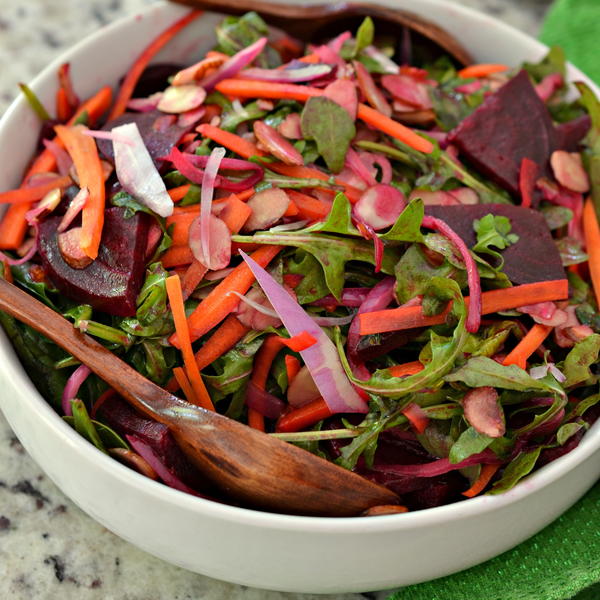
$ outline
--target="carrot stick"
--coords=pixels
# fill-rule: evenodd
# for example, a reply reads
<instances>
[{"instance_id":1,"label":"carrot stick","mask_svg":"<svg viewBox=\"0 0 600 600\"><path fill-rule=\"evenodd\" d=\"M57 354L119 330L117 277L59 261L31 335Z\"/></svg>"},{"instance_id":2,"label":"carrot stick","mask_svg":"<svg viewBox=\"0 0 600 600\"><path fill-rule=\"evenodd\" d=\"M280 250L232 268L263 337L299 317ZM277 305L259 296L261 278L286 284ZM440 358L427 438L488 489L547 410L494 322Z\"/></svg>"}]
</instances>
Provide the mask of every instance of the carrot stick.
<instances>
[{"instance_id":1,"label":"carrot stick","mask_svg":"<svg viewBox=\"0 0 600 600\"><path fill-rule=\"evenodd\" d=\"M401 377L406 376L413 375L418 373L424 369L424 365L419 361L414 361L412 362L406 363L393 366L388 369L390 374L395 377Z\"/></svg>"},{"instance_id":2,"label":"carrot stick","mask_svg":"<svg viewBox=\"0 0 600 600\"><path fill-rule=\"evenodd\" d=\"M181 245L187 246L189 241L189 229L192 223L199 215L199 208L192 212L190 211L175 213L167 218L165 223L167 228L172 226L171 235L173 245L170 247L183 246Z\"/></svg>"},{"instance_id":3,"label":"carrot stick","mask_svg":"<svg viewBox=\"0 0 600 600\"><path fill-rule=\"evenodd\" d=\"M307 428L321 420L331 416L331 411L323 399L321 398L304 405L285 414L277 421L276 428L276 432L286 433L299 431Z\"/></svg>"},{"instance_id":4,"label":"carrot stick","mask_svg":"<svg viewBox=\"0 0 600 600\"><path fill-rule=\"evenodd\" d=\"M291 189L286 192L298 209L298 217L311 221L316 221L324 219L329 213L331 209L331 203L316 199L306 194Z\"/></svg>"},{"instance_id":5,"label":"carrot stick","mask_svg":"<svg viewBox=\"0 0 600 600\"><path fill-rule=\"evenodd\" d=\"M429 423L429 418L420 406L413 402L411 402L400 412L407 418L412 427L417 431L415 432L422 434Z\"/></svg>"},{"instance_id":6,"label":"carrot stick","mask_svg":"<svg viewBox=\"0 0 600 600\"><path fill-rule=\"evenodd\" d=\"M123 82L120 88L114 105L107 119L111 120L119 116L125 112L127 104L131 97L135 87L140 77L152 58L183 28L202 14L202 11L192 11L174 23L155 38L140 54L125 77Z\"/></svg>"},{"instance_id":7,"label":"carrot stick","mask_svg":"<svg viewBox=\"0 0 600 600\"><path fill-rule=\"evenodd\" d=\"M285 212L283 216L285 217L289 217L296 216L299 214L299 210L295 203L292 199L289 199L289 202L288 207Z\"/></svg>"},{"instance_id":8,"label":"carrot stick","mask_svg":"<svg viewBox=\"0 0 600 600\"><path fill-rule=\"evenodd\" d=\"M84 128L80 126L69 127L57 125L55 130L59 139L63 142L73 161L79 177L80 187L87 187L89 191L89 197L81 212L82 218L81 248L87 256L93 259L97 258L102 232L104 219L105 197L104 175L95 140L89 136L83 134Z\"/></svg>"},{"instance_id":9,"label":"carrot stick","mask_svg":"<svg viewBox=\"0 0 600 600\"><path fill-rule=\"evenodd\" d=\"M554 327L536 323L524 337L519 342L511 352L507 355L502 364L506 366L511 365L516 365L523 369L526 369L527 360L537 349L551 332Z\"/></svg>"},{"instance_id":10,"label":"carrot stick","mask_svg":"<svg viewBox=\"0 0 600 600\"><path fill-rule=\"evenodd\" d=\"M306 101L309 97L321 96L324 92L319 89L300 85L259 81L242 79L226 79L216 84L216 89L222 93L243 97L254 97L276 99L291 99L299 101ZM378 111L361 103L358 106L357 117L367 124L407 144L416 150L426 153L431 153L434 148L433 144L402 124L384 115Z\"/></svg>"},{"instance_id":11,"label":"carrot stick","mask_svg":"<svg viewBox=\"0 0 600 600\"><path fill-rule=\"evenodd\" d=\"M483 292L482 297L482 314L489 314L539 302L564 300L568 298L568 282L565 278L560 280L544 281ZM426 327L444 323L450 310L449 306L441 314L430 316L424 316L420 306L413 306L365 313L358 316L360 324L360 334L363 335L421 327ZM465 302L469 305L469 297L465 297Z\"/></svg>"},{"instance_id":12,"label":"carrot stick","mask_svg":"<svg viewBox=\"0 0 600 600\"><path fill-rule=\"evenodd\" d=\"M294 355L286 354L284 358L285 363L288 386L292 383L299 371L301 367L301 363Z\"/></svg>"},{"instance_id":13,"label":"carrot stick","mask_svg":"<svg viewBox=\"0 0 600 600\"><path fill-rule=\"evenodd\" d=\"M185 197L191 186L189 183L184 185L180 186L167 190L168 193L171 199L175 202L179 201Z\"/></svg>"},{"instance_id":14,"label":"carrot stick","mask_svg":"<svg viewBox=\"0 0 600 600\"><path fill-rule=\"evenodd\" d=\"M223 220L232 234L238 233L246 222L252 213L252 209L235 194L231 194L225 201L215 205L218 207L223 206L223 207L218 214L218 217Z\"/></svg>"},{"instance_id":15,"label":"carrot stick","mask_svg":"<svg viewBox=\"0 0 600 600\"><path fill-rule=\"evenodd\" d=\"M233 315L229 315L220 326L195 354L195 359L199 369L203 369L231 349L235 345L242 339L242 337L251 329L244 325Z\"/></svg>"},{"instance_id":16,"label":"carrot stick","mask_svg":"<svg viewBox=\"0 0 600 600\"><path fill-rule=\"evenodd\" d=\"M310 347L316 343L316 338L306 331L303 331L298 334L289 338L281 338L281 343L288 347L291 350L295 352L300 352Z\"/></svg>"},{"instance_id":17,"label":"carrot stick","mask_svg":"<svg viewBox=\"0 0 600 600\"><path fill-rule=\"evenodd\" d=\"M195 405L198 405L198 401L190 382L184 370L180 367L174 367L173 370L173 374L178 385L178 389L182 389L185 396L188 402Z\"/></svg>"},{"instance_id":18,"label":"carrot stick","mask_svg":"<svg viewBox=\"0 0 600 600\"><path fill-rule=\"evenodd\" d=\"M186 270L182 278L181 283L183 299L186 300L193 292L202 280L208 270L208 269L197 260L193 260L190 266Z\"/></svg>"},{"instance_id":19,"label":"carrot stick","mask_svg":"<svg viewBox=\"0 0 600 600\"><path fill-rule=\"evenodd\" d=\"M208 410L214 410L214 407L204 384L193 353L185 310L180 281L179 276L175 275L169 277L165 280L167 293L172 313L176 331L181 342L181 350L184 362L186 374L189 380L199 405Z\"/></svg>"},{"instance_id":20,"label":"carrot stick","mask_svg":"<svg viewBox=\"0 0 600 600\"><path fill-rule=\"evenodd\" d=\"M61 87L57 90L56 95L56 107L55 109L57 120L62 123L66 123L72 115L72 108L69 104L66 93L65 89Z\"/></svg>"},{"instance_id":21,"label":"carrot stick","mask_svg":"<svg viewBox=\"0 0 600 600\"><path fill-rule=\"evenodd\" d=\"M218 144L236 153L246 159L252 156L265 156L265 153L259 149L256 145L233 133L228 132L217 127L204 123L195 129L202 135L212 140Z\"/></svg>"},{"instance_id":22,"label":"carrot stick","mask_svg":"<svg viewBox=\"0 0 600 600\"><path fill-rule=\"evenodd\" d=\"M586 243L586 250L588 254L588 265L598 308L600 305L600 228L592 200L588 198L585 203L582 220L583 222L584 235Z\"/></svg>"},{"instance_id":23,"label":"carrot stick","mask_svg":"<svg viewBox=\"0 0 600 600\"><path fill-rule=\"evenodd\" d=\"M239 297L228 292L235 291L241 294L245 294L253 283L255 279L248 266L244 262L239 265L224 279L211 292L197 307L188 319L188 323L192 341L194 341L209 331L218 324L237 307L240 301ZM281 250L280 246L265 245L256 250L251 256L260 266L265 267ZM169 340L172 345L179 347L179 340L176 332Z\"/></svg>"},{"instance_id":24,"label":"carrot stick","mask_svg":"<svg viewBox=\"0 0 600 600\"><path fill-rule=\"evenodd\" d=\"M461 78L467 79L468 78L481 78L486 77L492 74L507 71L509 67L502 64L475 64L466 67L458 71L457 75Z\"/></svg>"},{"instance_id":25,"label":"carrot stick","mask_svg":"<svg viewBox=\"0 0 600 600\"><path fill-rule=\"evenodd\" d=\"M178 266L191 264L194 259L192 252L187 244L183 245L172 246L163 253L161 257L161 261L164 268L169 269Z\"/></svg>"},{"instance_id":26,"label":"carrot stick","mask_svg":"<svg viewBox=\"0 0 600 600\"><path fill-rule=\"evenodd\" d=\"M0 225L0 249L16 249L22 244L28 227L25 216L32 204L16 204L9 207L3 216ZM109 86L105 86L80 106L67 125L72 125L83 116L87 116L87 121L90 126L95 124L98 119L105 113L112 101L112 90ZM56 161L54 155L48 150L44 150L35 160L25 175L23 187L31 176L38 173L51 172L56 170Z\"/></svg>"},{"instance_id":27,"label":"carrot stick","mask_svg":"<svg viewBox=\"0 0 600 600\"><path fill-rule=\"evenodd\" d=\"M6 204L8 203L13 204L30 203L41 199L49 192L57 188L63 189L70 186L73 182L69 176L62 176L54 178L46 183L30 187L22 187L15 190L11 190L0 193L0 204Z\"/></svg>"},{"instance_id":28,"label":"carrot stick","mask_svg":"<svg viewBox=\"0 0 600 600\"><path fill-rule=\"evenodd\" d=\"M473 497L479 494L488 484L501 465L499 464L483 464L481 468L479 476L468 490L467 490L461 494L469 498Z\"/></svg>"}]
</instances>

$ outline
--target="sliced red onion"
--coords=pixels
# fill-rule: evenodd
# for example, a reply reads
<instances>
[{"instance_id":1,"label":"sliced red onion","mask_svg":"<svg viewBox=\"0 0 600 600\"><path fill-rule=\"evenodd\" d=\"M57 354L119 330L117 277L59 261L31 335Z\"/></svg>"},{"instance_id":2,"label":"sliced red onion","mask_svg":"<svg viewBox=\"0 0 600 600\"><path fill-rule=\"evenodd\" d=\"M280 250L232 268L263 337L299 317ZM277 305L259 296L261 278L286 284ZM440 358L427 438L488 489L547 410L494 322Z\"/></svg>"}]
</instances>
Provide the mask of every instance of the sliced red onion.
<instances>
[{"instance_id":1,"label":"sliced red onion","mask_svg":"<svg viewBox=\"0 0 600 600\"><path fill-rule=\"evenodd\" d=\"M38 217L44 214L50 213L54 211L56 207L60 204L62 196L61 190L57 188L50 191L31 209L25 214L25 218L29 226L32 226L38 223Z\"/></svg>"},{"instance_id":2,"label":"sliced red onion","mask_svg":"<svg viewBox=\"0 0 600 600\"><path fill-rule=\"evenodd\" d=\"M374 169L376 164L381 170L381 183L386 184L390 184L392 177L392 168L388 159L383 154L360 151L359 154L360 159L367 168Z\"/></svg>"},{"instance_id":3,"label":"sliced red onion","mask_svg":"<svg viewBox=\"0 0 600 600\"><path fill-rule=\"evenodd\" d=\"M488 449L480 453L474 454L459 463L451 464L448 458L443 458L427 463L421 464L403 465L399 464L387 465L380 464L374 467L374 470L401 476L428 477L433 477L442 475L448 472L479 464L501 464L502 460L497 457L492 451Z\"/></svg>"},{"instance_id":4,"label":"sliced red onion","mask_svg":"<svg viewBox=\"0 0 600 600\"><path fill-rule=\"evenodd\" d=\"M399 66L374 46L373 45L369 45L362 50L364 53L377 63L386 74L399 74L400 70Z\"/></svg>"},{"instance_id":5,"label":"sliced red onion","mask_svg":"<svg viewBox=\"0 0 600 600\"><path fill-rule=\"evenodd\" d=\"M378 183L375 178L365 164L364 164L359 155L353 148L349 147L346 154L345 165L349 168L369 186L374 186Z\"/></svg>"},{"instance_id":6,"label":"sliced red onion","mask_svg":"<svg viewBox=\"0 0 600 600\"><path fill-rule=\"evenodd\" d=\"M298 150L275 129L266 124L260 120L256 120L253 125L253 130L256 137L261 144L265 147L268 152L286 164L290 165L301 166L305 164L302 156Z\"/></svg>"},{"instance_id":7,"label":"sliced red onion","mask_svg":"<svg viewBox=\"0 0 600 600\"><path fill-rule=\"evenodd\" d=\"M68 175L73 162L67 151L61 146L53 140L44 139L43 142L45 148L50 152L51 152L55 159L57 164L58 172L62 175Z\"/></svg>"},{"instance_id":8,"label":"sliced red onion","mask_svg":"<svg viewBox=\"0 0 600 600\"><path fill-rule=\"evenodd\" d=\"M187 111L180 114L177 121L177 126L182 128L186 128L194 126L203 117L206 112L205 106L199 106L198 108L192 109Z\"/></svg>"},{"instance_id":9,"label":"sliced red onion","mask_svg":"<svg viewBox=\"0 0 600 600\"><path fill-rule=\"evenodd\" d=\"M467 278L470 294L470 302L468 312L466 328L471 333L478 331L481 319L482 300L480 279L476 264L465 243L460 236L443 221L429 215L425 215L422 222L422 226L438 232L448 239L454 244L461 255L465 264L467 273Z\"/></svg>"},{"instance_id":10,"label":"sliced red onion","mask_svg":"<svg viewBox=\"0 0 600 600\"><path fill-rule=\"evenodd\" d=\"M467 205L472 205L479 204L479 198L477 192L476 192L470 188L462 187L448 190L448 194L454 197L460 204Z\"/></svg>"},{"instance_id":11,"label":"sliced red onion","mask_svg":"<svg viewBox=\"0 0 600 600\"><path fill-rule=\"evenodd\" d=\"M364 65L358 61L354 61L353 63L357 79L359 86L367 101L371 106L389 118L392 113L392 109L380 89L375 83L372 77Z\"/></svg>"},{"instance_id":12,"label":"sliced red onion","mask_svg":"<svg viewBox=\"0 0 600 600\"><path fill-rule=\"evenodd\" d=\"M363 303L371 290L370 288L344 288L341 297L341 302L338 302L336 298L332 295L328 295L311 303L313 306L322 306L327 307L340 305L348 307L357 308Z\"/></svg>"},{"instance_id":13,"label":"sliced red onion","mask_svg":"<svg viewBox=\"0 0 600 600\"><path fill-rule=\"evenodd\" d=\"M127 104L127 108L139 112L148 112L152 111L156 109L162 97L163 93L162 92L158 92L146 98L133 98L129 100Z\"/></svg>"},{"instance_id":14,"label":"sliced red onion","mask_svg":"<svg viewBox=\"0 0 600 600\"><path fill-rule=\"evenodd\" d=\"M162 217L166 217L172 215L174 204L167 191L164 183L143 141L136 123L128 123L111 129L112 133L126 137L132 144L126 143L113 139L114 159L117 177L124 190L131 194L136 200L143 204Z\"/></svg>"},{"instance_id":15,"label":"sliced red onion","mask_svg":"<svg viewBox=\"0 0 600 600\"><path fill-rule=\"evenodd\" d=\"M38 226L36 222L33 226L35 230L35 235L31 244L27 251L23 256L18 259L14 259L0 251L0 261L4 262L10 266L16 266L24 264L30 260L36 255L37 251L37 244L35 240L37 239Z\"/></svg>"},{"instance_id":16,"label":"sliced red onion","mask_svg":"<svg viewBox=\"0 0 600 600\"><path fill-rule=\"evenodd\" d=\"M558 73L552 73L544 77L540 83L535 86L535 91L542 101L547 102L557 90L561 88L564 84L564 78Z\"/></svg>"},{"instance_id":17,"label":"sliced red onion","mask_svg":"<svg viewBox=\"0 0 600 600\"><path fill-rule=\"evenodd\" d=\"M274 233L278 232L289 231L293 231L301 229L308 225L309 221L307 220L303 220L301 221L297 221L283 224L275 226L270 228L269 231Z\"/></svg>"},{"instance_id":18,"label":"sliced red onion","mask_svg":"<svg viewBox=\"0 0 600 600\"><path fill-rule=\"evenodd\" d=\"M280 134L289 139L302 139L303 137L301 129L301 119L299 113L289 113L284 119L278 126L278 130Z\"/></svg>"},{"instance_id":19,"label":"sliced red onion","mask_svg":"<svg viewBox=\"0 0 600 600\"><path fill-rule=\"evenodd\" d=\"M339 55L344 44L344 43L352 38L352 35L350 31L344 31L334 38L327 43L327 46L334 52Z\"/></svg>"},{"instance_id":20,"label":"sliced red onion","mask_svg":"<svg viewBox=\"0 0 600 600\"><path fill-rule=\"evenodd\" d=\"M245 401L247 406L267 418L272 419L279 419L285 408L284 402L275 396L261 389L249 380L246 390Z\"/></svg>"},{"instance_id":21,"label":"sliced red onion","mask_svg":"<svg viewBox=\"0 0 600 600\"><path fill-rule=\"evenodd\" d=\"M506 430L503 412L498 400L498 392L492 387L487 386L472 389L466 393L462 400L465 419L478 433L494 438L502 437Z\"/></svg>"},{"instance_id":22,"label":"sliced red onion","mask_svg":"<svg viewBox=\"0 0 600 600\"><path fill-rule=\"evenodd\" d=\"M356 88L353 82L348 79L338 79L331 83L324 89L323 94L326 97L332 100L345 109L353 120L357 118L358 100Z\"/></svg>"},{"instance_id":23,"label":"sliced red onion","mask_svg":"<svg viewBox=\"0 0 600 600\"><path fill-rule=\"evenodd\" d=\"M312 81L330 73L333 69L331 65L316 63L311 64L303 63L299 63L303 65L296 68L274 69L250 68L244 70L239 73L239 78L277 82L284 82L295 83Z\"/></svg>"},{"instance_id":24,"label":"sliced red onion","mask_svg":"<svg viewBox=\"0 0 600 600\"><path fill-rule=\"evenodd\" d=\"M211 270L215 270L222 269L228 266L231 259L231 234L226 224L216 216L209 214L208 220L208 234L202 234L202 216L196 217L190 226L189 233L189 245L193 255L202 265ZM208 236L207 256L205 256L203 251L202 242L204 235Z\"/></svg>"},{"instance_id":25,"label":"sliced red onion","mask_svg":"<svg viewBox=\"0 0 600 600\"><path fill-rule=\"evenodd\" d=\"M375 184L363 193L353 208L353 214L357 219L373 228L376 231L386 228L394 224L406 205L406 200L403 193L398 189L390 185L382 184Z\"/></svg>"},{"instance_id":26,"label":"sliced red onion","mask_svg":"<svg viewBox=\"0 0 600 600\"><path fill-rule=\"evenodd\" d=\"M318 45L313 48L313 53L317 55L321 62L331 64L338 67L338 73L345 68L346 64L340 56L327 45Z\"/></svg>"},{"instance_id":27,"label":"sliced red onion","mask_svg":"<svg viewBox=\"0 0 600 600\"><path fill-rule=\"evenodd\" d=\"M113 130L111 131L99 130L95 130L85 129L82 134L98 139L102 139L107 140L114 141L131 146L134 146L134 142L126 135L121 135Z\"/></svg>"},{"instance_id":28,"label":"sliced red onion","mask_svg":"<svg viewBox=\"0 0 600 600\"><path fill-rule=\"evenodd\" d=\"M384 75L381 79L382 86L395 98L419 110L427 110L432 108L432 104L425 84L417 81L412 77L407 75Z\"/></svg>"},{"instance_id":29,"label":"sliced red onion","mask_svg":"<svg viewBox=\"0 0 600 600\"><path fill-rule=\"evenodd\" d=\"M254 330L263 330L269 327L280 327L282 323L281 320L262 291L256 288L251 288L247 294L243 295L236 291L230 291L227 295L232 294L239 298L241 302L238 306L236 313L238 320L248 327Z\"/></svg>"},{"instance_id":30,"label":"sliced red onion","mask_svg":"<svg viewBox=\"0 0 600 600\"><path fill-rule=\"evenodd\" d=\"M214 73L203 79L199 84L208 92L212 91L216 84L224 79L233 77L237 75L246 67L253 62L258 55L262 52L267 42L267 37L262 37L251 45L237 53L228 60Z\"/></svg>"},{"instance_id":31,"label":"sliced red onion","mask_svg":"<svg viewBox=\"0 0 600 600\"><path fill-rule=\"evenodd\" d=\"M75 369L68 379L63 391L61 400L63 413L67 416L72 416L72 411L71 400L75 399L81 386L90 374L91 370L85 365L81 365Z\"/></svg>"},{"instance_id":32,"label":"sliced red onion","mask_svg":"<svg viewBox=\"0 0 600 600\"><path fill-rule=\"evenodd\" d=\"M268 229L272 225L281 219L289 207L290 200L286 192L282 189L274 187L259 192L255 194L248 200L247 205L252 209L252 213L245 223L242 228L242 232L249 232Z\"/></svg>"},{"instance_id":33,"label":"sliced red onion","mask_svg":"<svg viewBox=\"0 0 600 600\"><path fill-rule=\"evenodd\" d=\"M556 304L552 302L543 302L535 304L518 307L516 310L525 314L529 314L538 323L555 327L566 323L568 317L566 312L557 308Z\"/></svg>"},{"instance_id":34,"label":"sliced red onion","mask_svg":"<svg viewBox=\"0 0 600 600\"><path fill-rule=\"evenodd\" d=\"M229 268L226 268L210 272L205 275L204 279L210 281L215 281L223 279L229 275L234 269L233 267Z\"/></svg>"},{"instance_id":35,"label":"sliced red onion","mask_svg":"<svg viewBox=\"0 0 600 600\"><path fill-rule=\"evenodd\" d=\"M483 86L483 82L480 80L475 80L475 81L457 86L455 89L458 92L464 94L471 94L476 92L480 90Z\"/></svg>"},{"instance_id":36,"label":"sliced red onion","mask_svg":"<svg viewBox=\"0 0 600 600\"><path fill-rule=\"evenodd\" d=\"M196 496L202 496L181 481L176 475L171 472L155 453L150 446L137 437L132 435L126 435L127 440L131 446L154 470L162 481L168 486L183 492Z\"/></svg>"},{"instance_id":37,"label":"sliced red onion","mask_svg":"<svg viewBox=\"0 0 600 600\"><path fill-rule=\"evenodd\" d=\"M349 412L357 412L364 413L368 412L368 408L364 400L358 395L345 373L335 345L325 333L309 316L281 285L275 281L271 275L243 252L239 251L244 260L249 267L280 317L290 335L294 336L306 331L318 341L300 353L324 399L332 413Z\"/></svg>"},{"instance_id":38,"label":"sliced red onion","mask_svg":"<svg viewBox=\"0 0 600 600\"><path fill-rule=\"evenodd\" d=\"M207 161L206 166L201 185L200 216L200 245L202 258L202 262L205 266L209 266L211 262L210 251L210 224L211 210L214 193L215 182L221 162L227 152L224 147L215 147L212 151ZM215 268L223 268L227 265L223 265Z\"/></svg>"},{"instance_id":39,"label":"sliced red onion","mask_svg":"<svg viewBox=\"0 0 600 600\"><path fill-rule=\"evenodd\" d=\"M287 394L288 403L295 408L305 405L320 398L321 394L314 381L309 370L306 366L302 366L288 387Z\"/></svg>"},{"instance_id":40,"label":"sliced red onion","mask_svg":"<svg viewBox=\"0 0 600 600\"><path fill-rule=\"evenodd\" d=\"M60 233L64 232L71 224L75 218L82 210L88 200L90 195L87 186L81 189L71 201L67 210L57 228L57 232Z\"/></svg>"}]
</instances>

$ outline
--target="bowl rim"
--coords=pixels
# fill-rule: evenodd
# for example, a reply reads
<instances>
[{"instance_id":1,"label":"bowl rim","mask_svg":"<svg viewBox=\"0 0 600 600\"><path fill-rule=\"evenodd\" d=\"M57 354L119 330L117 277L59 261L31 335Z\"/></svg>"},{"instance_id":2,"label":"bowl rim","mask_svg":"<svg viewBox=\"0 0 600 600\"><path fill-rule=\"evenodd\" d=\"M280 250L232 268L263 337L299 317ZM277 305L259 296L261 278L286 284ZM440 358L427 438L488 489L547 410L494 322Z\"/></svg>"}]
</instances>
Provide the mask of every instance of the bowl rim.
<instances>
[{"instance_id":1,"label":"bowl rim","mask_svg":"<svg viewBox=\"0 0 600 600\"><path fill-rule=\"evenodd\" d=\"M544 466L506 493L490 496L480 496L437 507L395 515L384 515L375 520L358 517L344 517L338 518L291 515L268 512L225 504L187 494L150 479L127 467L100 451L68 425L37 390L24 370L3 330L0 334L5 343L0 345L0 356L5 359L1 370L9 375L9 385L48 427L56 430L73 450L81 453L84 459L94 463L108 475L120 480L125 486L134 486L138 491L184 509L231 522L242 522L247 525L306 532L373 533L415 529L422 525L432 526L448 520L486 514L518 501L554 482L600 449L600 421L591 427L575 449ZM189 9L161 0L140 11L125 16L96 30L63 52L37 75L30 84L34 92L49 71L78 54L80 49L93 42L97 42L121 29L127 30L142 18L164 12L168 22ZM450 7L441 0L420 0L433 9L445 6L470 21L486 21L510 36L519 38L537 52L543 53L548 47L512 26L468 7L452 3ZM0 135L15 113L26 101L20 94L10 105L0 120ZM569 80L575 77L589 83L596 94L600 95L600 89L576 67L569 63ZM2 405L3 393L0 397L0 409Z\"/></svg>"}]
</instances>

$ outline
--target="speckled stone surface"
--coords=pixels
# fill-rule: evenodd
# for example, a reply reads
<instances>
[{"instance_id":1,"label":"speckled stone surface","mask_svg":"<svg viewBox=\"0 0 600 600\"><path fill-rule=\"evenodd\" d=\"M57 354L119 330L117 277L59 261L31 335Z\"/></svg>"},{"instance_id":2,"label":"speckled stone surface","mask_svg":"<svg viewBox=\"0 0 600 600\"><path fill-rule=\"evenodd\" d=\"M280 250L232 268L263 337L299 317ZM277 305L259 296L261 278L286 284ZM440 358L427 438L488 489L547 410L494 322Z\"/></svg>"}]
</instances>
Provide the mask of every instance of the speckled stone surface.
<instances>
[{"instance_id":1,"label":"speckled stone surface","mask_svg":"<svg viewBox=\"0 0 600 600\"><path fill-rule=\"evenodd\" d=\"M75 507L33 463L0 414L0 597L16 600L86 600L90 599L107 600L306 600L324 597L268 592L225 583L185 571L154 558L115 536ZM0 0L0 114L15 96L18 81L28 81L59 53L101 26L150 4L154 0ZM547 0L455 0L460 3L489 13L535 36L548 4ZM358 600L362 598L384 598L386 593L361 595L353 594L327 596L331 600Z\"/></svg>"}]
</instances>

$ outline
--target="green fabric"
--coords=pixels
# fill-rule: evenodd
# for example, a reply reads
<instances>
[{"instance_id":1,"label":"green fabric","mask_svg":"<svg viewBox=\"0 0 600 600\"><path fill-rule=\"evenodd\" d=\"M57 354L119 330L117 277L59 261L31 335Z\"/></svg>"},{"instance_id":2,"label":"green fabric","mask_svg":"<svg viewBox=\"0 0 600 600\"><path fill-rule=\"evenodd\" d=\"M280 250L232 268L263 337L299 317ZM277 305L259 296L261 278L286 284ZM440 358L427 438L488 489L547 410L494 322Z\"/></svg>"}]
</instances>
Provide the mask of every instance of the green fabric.
<instances>
[{"instance_id":1,"label":"green fabric","mask_svg":"<svg viewBox=\"0 0 600 600\"><path fill-rule=\"evenodd\" d=\"M402 588L391 595L389 600L600 600L600 482L588 494L566 513L535 536L513 549L487 562L462 572L429 582ZM564 48L568 59L594 80L600 84L600 61L598 54L600 31L600 0L556 0L549 12L543 25L540 37L546 45L558 45Z\"/></svg>"},{"instance_id":2,"label":"green fabric","mask_svg":"<svg viewBox=\"0 0 600 600\"><path fill-rule=\"evenodd\" d=\"M549 12L543 25L540 37L541 41L549 45L558 45L563 47L569 60L595 81L600 83L600 60L598 60L598 36L600 32L600 0L557 0Z\"/></svg>"},{"instance_id":3,"label":"green fabric","mask_svg":"<svg viewBox=\"0 0 600 600\"><path fill-rule=\"evenodd\" d=\"M596 484L594 488L572 508L536 535L515 548L489 561L462 572L429 582L402 588L390 596L387 600L567 600L582 592L573 600L600 600L600 580L600 484Z\"/></svg>"}]
</instances>

